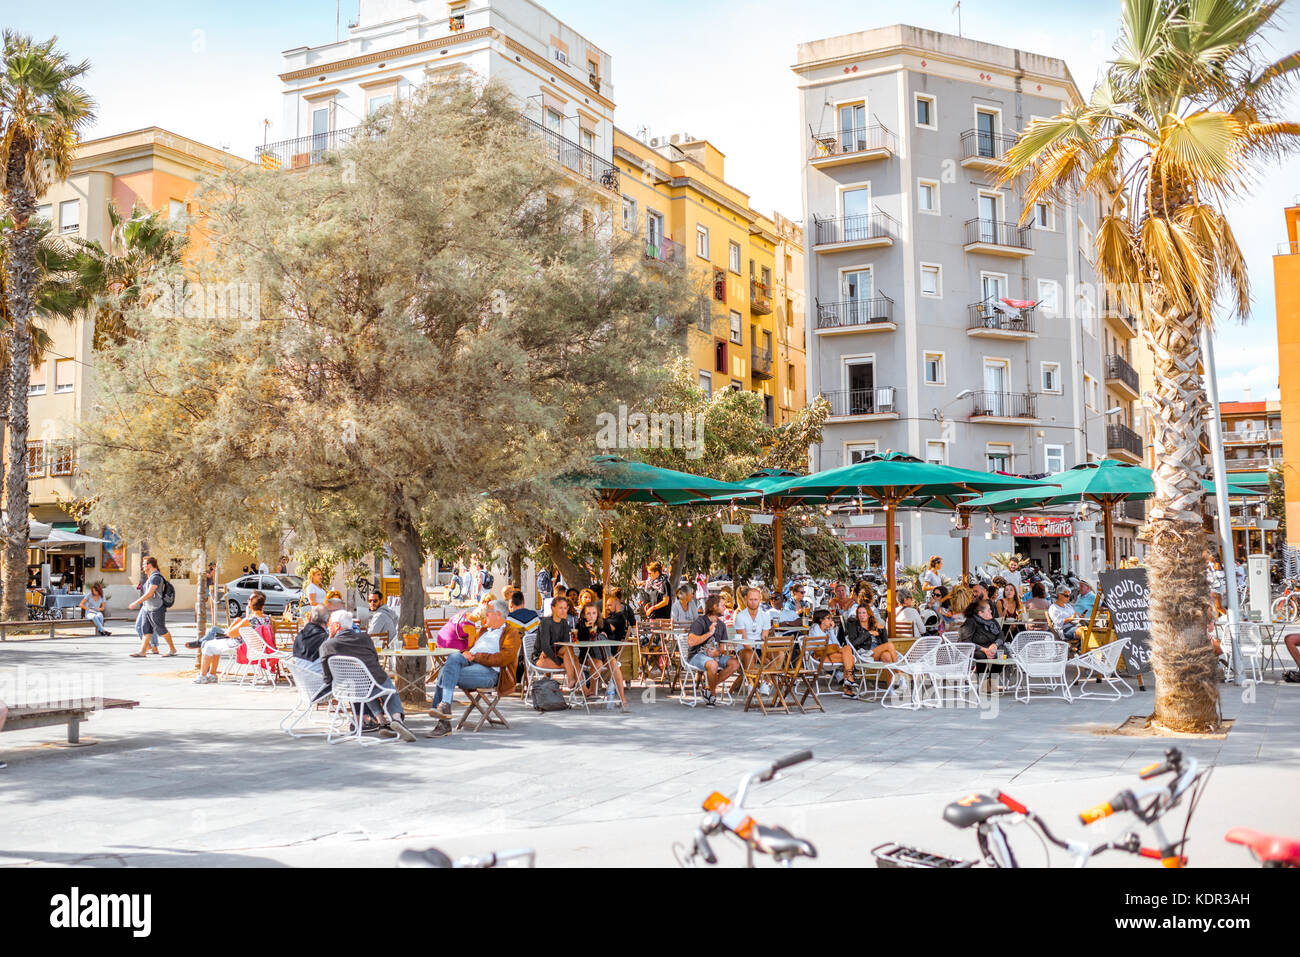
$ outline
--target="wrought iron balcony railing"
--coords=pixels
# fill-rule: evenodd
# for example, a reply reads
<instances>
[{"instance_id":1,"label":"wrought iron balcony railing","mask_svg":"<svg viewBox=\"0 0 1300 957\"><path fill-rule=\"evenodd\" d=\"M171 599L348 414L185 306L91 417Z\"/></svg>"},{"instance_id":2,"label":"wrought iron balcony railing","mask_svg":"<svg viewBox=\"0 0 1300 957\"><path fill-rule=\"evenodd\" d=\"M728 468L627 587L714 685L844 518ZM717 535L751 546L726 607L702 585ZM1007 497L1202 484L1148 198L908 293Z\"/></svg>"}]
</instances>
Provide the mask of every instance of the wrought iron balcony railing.
<instances>
[{"instance_id":1,"label":"wrought iron balcony railing","mask_svg":"<svg viewBox=\"0 0 1300 957\"><path fill-rule=\"evenodd\" d=\"M965 222L965 245L982 244L1029 250L1033 250L1033 226L1022 226L1013 222L976 218Z\"/></svg>"},{"instance_id":2,"label":"wrought iron balcony railing","mask_svg":"<svg viewBox=\"0 0 1300 957\"><path fill-rule=\"evenodd\" d=\"M998 298L991 298L968 305L968 330L983 330L1012 333L1036 333L1034 305L1018 309L1006 305Z\"/></svg>"},{"instance_id":3,"label":"wrought iron balcony railing","mask_svg":"<svg viewBox=\"0 0 1300 957\"><path fill-rule=\"evenodd\" d=\"M979 159L994 161L1004 161L1006 152L1016 143L1018 138L1016 135L986 132L974 129L970 129L961 133L962 160Z\"/></svg>"},{"instance_id":4,"label":"wrought iron balcony railing","mask_svg":"<svg viewBox=\"0 0 1300 957\"><path fill-rule=\"evenodd\" d=\"M1107 448L1125 451L1140 458L1143 453L1143 439L1136 431L1122 424L1109 424L1107 428Z\"/></svg>"},{"instance_id":5,"label":"wrought iron balcony railing","mask_svg":"<svg viewBox=\"0 0 1300 957\"><path fill-rule=\"evenodd\" d=\"M817 303L817 329L837 329L893 322L893 300L887 296L882 295L867 299L852 300L833 303Z\"/></svg>"},{"instance_id":6,"label":"wrought iron balcony railing","mask_svg":"<svg viewBox=\"0 0 1300 957\"><path fill-rule=\"evenodd\" d=\"M1025 418L1030 419L1037 418L1036 393L1014 393L995 391L981 391L972 393L970 417Z\"/></svg>"},{"instance_id":7,"label":"wrought iron balcony railing","mask_svg":"<svg viewBox=\"0 0 1300 957\"><path fill-rule=\"evenodd\" d=\"M1139 374L1123 356L1116 354L1107 354L1105 358L1105 379L1115 379L1123 382L1135 392L1140 392L1140 381Z\"/></svg>"},{"instance_id":8,"label":"wrought iron balcony railing","mask_svg":"<svg viewBox=\"0 0 1300 957\"><path fill-rule=\"evenodd\" d=\"M830 416L851 416L881 414L896 414L899 410L896 400L896 390L892 387L878 387L870 389L848 390L821 393L831 404Z\"/></svg>"},{"instance_id":9,"label":"wrought iron balcony railing","mask_svg":"<svg viewBox=\"0 0 1300 957\"><path fill-rule=\"evenodd\" d=\"M869 213L825 219L814 217L815 235L815 245L822 245L864 242L876 240L897 238L899 231L899 224L897 220L877 208L873 212Z\"/></svg>"},{"instance_id":10,"label":"wrought iron balcony railing","mask_svg":"<svg viewBox=\"0 0 1300 957\"><path fill-rule=\"evenodd\" d=\"M834 129L812 134L809 157L813 160L825 159L835 156L846 156L851 154L870 151L885 150L891 153L897 153L897 135L892 131L878 123L849 129Z\"/></svg>"}]
</instances>

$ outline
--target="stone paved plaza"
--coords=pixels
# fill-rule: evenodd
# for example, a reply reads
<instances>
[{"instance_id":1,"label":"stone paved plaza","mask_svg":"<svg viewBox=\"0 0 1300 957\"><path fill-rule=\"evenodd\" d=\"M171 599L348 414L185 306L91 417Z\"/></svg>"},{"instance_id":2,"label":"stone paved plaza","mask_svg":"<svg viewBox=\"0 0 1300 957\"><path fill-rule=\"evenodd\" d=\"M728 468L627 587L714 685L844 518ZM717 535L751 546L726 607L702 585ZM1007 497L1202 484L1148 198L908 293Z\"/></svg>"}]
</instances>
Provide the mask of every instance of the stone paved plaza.
<instances>
[{"instance_id":1,"label":"stone paved plaza","mask_svg":"<svg viewBox=\"0 0 1300 957\"><path fill-rule=\"evenodd\" d=\"M783 825L817 844L820 864L849 866L870 864L870 847L889 839L959 856L973 856L975 839L940 820L943 805L971 790L1001 788L1041 812L1062 836L1118 834L1120 817L1084 831L1073 814L1133 783L1136 769L1159 758L1168 740L1096 734L1150 709L1150 692L1120 702L1000 701L998 710L952 709L906 712L827 695L825 714L763 716L736 708L687 709L671 698L632 700L631 713L537 714L512 699L502 707L513 727L416 742L367 745L289 739L277 725L296 697L293 691L193 685L181 673L192 664L191 651L170 659L129 659L135 638L118 622L111 638L22 639L0 643L0 688L54 670L102 678L103 695L139 700L138 710L101 713L82 727L84 747L68 747L59 728L0 733L0 854L1 865L391 865L402 848L435 845L455 855L522 846L537 848L539 866L624 865L671 866L673 842L690 839L703 797L714 790L732 792L742 771L805 747L816 757L752 794L750 805L763 823ZM1275 671L1247 703L1235 686L1223 686L1223 712L1237 722L1226 739L1178 741L1186 752L1217 766L1191 829L1191 864L1249 866L1249 853L1221 839L1233 824L1300 834L1300 687L1281 683ZM1044 860L1037 840L1024 833L1016 845L1027 864ZM1151 867L1149 862L1111 855L1105 864ZM431 725L422 716L411 720L417 734ZM177 627L178 645L193 633Z\"/></svg>"}]
</instances>

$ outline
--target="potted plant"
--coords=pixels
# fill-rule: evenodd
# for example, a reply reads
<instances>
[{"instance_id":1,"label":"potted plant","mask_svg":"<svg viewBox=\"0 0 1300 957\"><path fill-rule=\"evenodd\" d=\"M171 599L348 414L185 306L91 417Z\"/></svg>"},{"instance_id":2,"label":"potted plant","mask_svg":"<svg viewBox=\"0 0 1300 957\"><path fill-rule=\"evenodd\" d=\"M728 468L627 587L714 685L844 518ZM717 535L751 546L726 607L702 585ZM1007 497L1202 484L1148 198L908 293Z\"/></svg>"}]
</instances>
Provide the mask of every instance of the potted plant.
<instances>
[{"instance_id":1,"label":"potted plant","mask_svg":"<svg viewBox=\"0 0 1300 957\"><path fill-rule=\"evenodd\" d=\"M419 628L413 627L407 627L402 629L400 633L403 641L404 647L408 650L417 650L423 637Z\"/></svg>"}]
</instances>

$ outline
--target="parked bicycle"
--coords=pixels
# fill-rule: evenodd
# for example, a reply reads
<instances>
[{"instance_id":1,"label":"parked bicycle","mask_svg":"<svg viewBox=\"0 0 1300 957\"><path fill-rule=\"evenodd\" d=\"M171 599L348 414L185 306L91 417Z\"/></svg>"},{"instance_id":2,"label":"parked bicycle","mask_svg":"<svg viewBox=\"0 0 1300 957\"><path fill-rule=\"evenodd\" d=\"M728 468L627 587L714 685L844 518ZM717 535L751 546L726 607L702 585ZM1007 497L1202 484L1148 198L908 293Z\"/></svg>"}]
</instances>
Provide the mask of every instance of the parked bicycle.
<instances>
[{"instance_id":1,"label":"parked bicycle","mask_svg":"<svg viewBox=\"0 0 1300 957\"><path fill-rule=\"evenodd\" d=\"M1300 840L1281 836L1268 834L1247 828L1238 827L1229 830L1225 836L1226 842L1244 845L1250 850L1254 859L1264 868L1300 868Z\"/></svg>"},{"instance_id":2,"label":"parked bicycle","mask_svg":"<svg viewBox=\"0 0 1300 957\"><path fill-rule=\"evenodd\" d=\"M872 850L878 867L965 868L980 865L1010 869L1021 866L1008 840L1008 828L1022 823L1041 839L1069 853L1076 867L1085 867L1094 856L1112 850L1161 861L1165 867L1178 868L1186 865L1187 830L1209 774L1194 758L1186 758L1177 747L1166 751L1165 760L1142 769L1138 775L1146 784L1120 792L1108 801L1081 812L1079 818L1085 826L1120 812L1131 813L1140 824L1150 829L1156 841L1155 847L1144 846L1135 830L1115 839L1095 844L1059 839L1042 818L1019 801L997 790L990 794L970 794L945 807L943 818L958 828L975 827L980 856L978 860L956 859L890 842L878 846ZM1181 835L1175 840L1168 839L1160 822L1186 800L1188 808ZM1172 775L1166 782L1156 783L1154 779Z\"/></svg>"},{"instance_id":3,"label":"parked bicycle","mask_svg":"<svg viewBox=\"0 0 1300 957\"><path fill-rule=\"evenodd\" d=\"M1284 583L1284 591L1272 604L1270 611L1270 616L1273 621L1281 621L1289 623L1300 622L1300 585L1295 578L1287 578Z\"/></svg>"},{"instance_id":4,"label":"parked bicycle","mask_svg":"<svg viewBox=\"0 0 1300 957\"><path fill-rule=\"evenodd\" d=\"M677 843L673 845L674 856L682 867L699 867L699 860L710 866L719 862L708 840L717 833L729 833L745 845L746 851L746 867L754 867L754 852L771 856L780 866L789 867L797 857L816 858L816 848L809 842L795 836L785 829L758 824L745 810L744 801L752 784L770 782L783 770L812 758L812 752L805 750L788 755L768 766L751 771L742 777L734 799L717 792L710 794L702 804L707 814L696 831L690 847Z\"/></svg>"},{"instance_id":5,"label":"parked bicycle","mask_svg":"<svg viewBox=\"0 0 1300 957\"><path fill-rule=\"evenodd\" d=\"M477 868L514 867L519 866L533 868L535 863L535 851L531 849L514 849L491 853L481 856L464 856L453 860L443 852L435 848L428 848L424 850L407 849L400 853L397 866L404 868Z\"/></svg>"}]
</instances>

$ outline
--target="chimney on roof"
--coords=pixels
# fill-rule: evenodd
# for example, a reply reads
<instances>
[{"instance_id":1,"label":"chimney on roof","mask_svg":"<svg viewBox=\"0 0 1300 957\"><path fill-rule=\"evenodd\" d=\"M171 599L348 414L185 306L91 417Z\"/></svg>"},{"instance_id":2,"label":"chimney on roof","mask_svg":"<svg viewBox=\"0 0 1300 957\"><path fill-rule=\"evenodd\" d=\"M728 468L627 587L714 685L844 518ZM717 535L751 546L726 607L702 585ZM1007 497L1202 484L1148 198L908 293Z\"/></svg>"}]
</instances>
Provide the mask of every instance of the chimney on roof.
<instances>
[{"instance_id":1,"label":"chimney on roof","mask_svg":"<svg viewBox=\"0 0 1300 957\"><path fill-rule=\"evenodd\" d=\"M1248 402L1252 401L1251 392L1251 388L1247 386L1243 388L1243 401Z\"/></svg>"}]
</instances>

